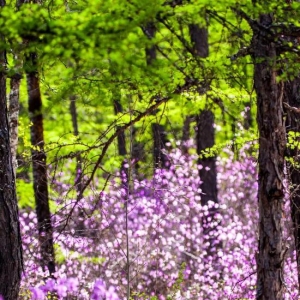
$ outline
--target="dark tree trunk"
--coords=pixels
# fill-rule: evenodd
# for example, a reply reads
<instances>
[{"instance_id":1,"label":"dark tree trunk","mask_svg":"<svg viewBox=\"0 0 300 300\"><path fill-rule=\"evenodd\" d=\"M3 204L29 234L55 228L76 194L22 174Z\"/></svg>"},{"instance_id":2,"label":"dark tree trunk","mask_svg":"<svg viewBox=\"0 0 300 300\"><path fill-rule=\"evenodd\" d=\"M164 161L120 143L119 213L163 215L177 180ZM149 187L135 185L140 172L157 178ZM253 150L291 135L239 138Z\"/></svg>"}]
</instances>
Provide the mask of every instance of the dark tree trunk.
<instances>
[{"instance_id":1,"label":"dark tree trunk","mask_svg":"<svg viewBox=\"0 0 300 300\"><path fill-rule=\"evenodd\" d=\"M251 104L252 103L248 102L245 107L247 109L245 113L244 124L244 128L247 130L251 128L253 123L253 120L251 112Z\"/></svg>"},{"instance_id":2,"label":"dark tree trunk","mask_svg":"<svg viewBox=\"0 0 300 300\"><path fill-rule=\"evenodd\" d=\"M0 170L1 168L0 177L0 293L4 298L6 300L13 300L18 299L21 278L22 266L22 250L18 212L15 182L13 170L10 144L9 127L7 112L6 93L6 79L5 75L6 61L5 52L1 52L0 55L0 136ZM5 5L5 1L1 0L0 4L1 8ZM1 42L3 42L5 38L1 37Z\"/></svg>"},{"instance_id":3,"label":"dark tree trunk","mask_svg":"<svg viewBox=\"0 0 300 300\"><path fill-rule=\"evenodd\" d=\"M167 168L169 165L169 161L168 157L164 152L165 146L166 148L166 143L168 142L167 135L163 126L157 123L153 123L152 125L152 129L154 142L153 152L154 162L154 167L157 168Z\"/></svg>"},{"instance_id":4,"label":"dark tree trunk","mask_svg":"<svg viewBox=\"0 0 300 300\"><path fill-rule=\"evenodd\" d=\"M216 163L216 159L215 155L207 155L205 150L210 148L215 145L214 118L214 114L209 110L203 110L197 117L197 130L196 134L197 150L197 154L200 156L198 160L198 165L203 166L199 171L200 178L202 182L200 186L202 191L201 196L201 205L207 205L209 200L215 203L219 202L218 201L217 196L217 180Z\"/></svg>"},{"instance_id":5,"label":"dark tree trunk","mask_svg":"<svg viewBox=\"0 0 300 300\"><path fill-rule=\"evenodd\" d=\"M199 171L199 175L202 182L200 187L202 191L201 196L201 201L202 205L207 205L209 200L215 203L218 203L217 194L217 184L216 161L215 155L204 155L206 149L213 147L215 143L214 116L210 110L202 110L196 118L196 132L197 154L199 155L198 164L203 167ZM209 55L208 36L207 28L202 28L195 24L191 24L189 27L191 40L193 47L194 55L205 59Z\"/></svg>"},{"instance_id":6,"label":"dark tree trunk","mask_svg":"<svg viewBox=\"0 0 300 300\"><path fill-rule=\"evenodd\" d=\"M167 156L164 152L165 146L168 141L166 135L165 129L162 124L156 123L152 123L153 146L153 153L154 169L159 168L167 168L169 164ZM155 44L151 46L146 48L146 53L147 65L150 66L155 61L156 57L156 49ZM155 37L156 29L154 22L149 22L143 29L145 34L150 40Z\"/></svg>"},{"instance_id":7,"label":"dark tree trunk","mask_svg":"<svg viewBox=\"0 0 300 300\"><path fill-rule=\"evenodd\" d=\"M156 49L155 45L153 45L151 46L146 48L146 55L147 65L151 65L156 58ZM143 30L145 34L150 40L154 38L156 32L156 28L154 23L153 22L149 22L143 29Z\"/></svg>"},{"instance_id":8,"label":"dark tree trunk","mask_svg":"<svg viewBox=\"0 0 300 300\"><path fill-rule=\"evenodd\" d=\"M135 127L133 127L132 130L133 141L132 150L132 157L134 161L134 167L136 175L139 175L140 163L138 162L143 161L143 160L145 156L144 144L138 140L139 130ZM141 174L142 177L140 178L144 178L144 174Z\"/></svg>"},{"instance_id":9,"label":"dark tree trunk","mask_svg":"<svg viewBox=\"0 0 300 300\"><path fill-rule=\"evenodd\" d=\"M82 158L80 154L81 153L77 153L76 158L76 165L75 186L77 194L77 201L79 202L83 197L82 193L81 192L83 185L83 167ZM79 138L78 119L76 104L76 101L77 97L73 95L69 97L70 101L70 105L69 108L72 121L73 131L74 136L78 138ZM81 208L78 213L77 223L76 228L76 233L80 236L86 236L86 229L84 223L85 219L85 215L83 210Z\"/></svg>"},{"instance_id":10,"label":"dark tree trunk","mask_svg":"<svg viewBox=\"0 0 300 300\"><path fill-rule=\"evenodd\" d=\"M119 155L124 156L127 154L126 147L125 132L123 131L121 131L117 138L118 144L118 151ZM123 110L119 99L116 98L120 98L120 95L115 95L114 104L114 110L116 115L123 112ZM120 127L117 127L117 131L119 128Z\"/></svg>"},{"instance_id":11,"label":"dark tree trunk","mask_svg":"<svg viewBox=\"0 0 300 300\"><path fill-rule=\"evenodd\" d=\"M199 26L200 25L194 24L190 24L189 27L191 41L193 45L193 49L194 55L199 57L204 58L208 57L209 53L208 37L208 33L207 29Z\"/></svg>"},{"instance_id":12,"label":"dark tree trunk","mask_svg":"<svg viewBox=\"0 0 300 300\"><path fill-rule=\"evenodd\" d=\"M275 67L276 65L276 52L275 43L269 40L264 31L254 30L252 42L254 65L254 85L257 96L257 120L259 132L259 168L258 191L259 215L259 249L257 257L257 299L261 300L268 299L284 299L283 268L282 221L284 189L283 181L284 177L284 155L286 143L285 131L285 127L283 123L282 103L283 93L283 83L277 83ZM261 24L268 24L272 23L272 17L267 14L259 16Z\"/></svg>"},{"instance_id":13,"label":"dark tree trunk","mask_svg":"<svg viewBox=\"0 0 300 300\"><path fill-rule=\"evenodd\" d=\"M184 121L182 133L182 152L185 154L189 153L188 152L188 148L186 144L187 142L190 138L190 130L191 124L195 119L195 117L191 116L187 116Z\"/></svg>"},{"instance_id":14,"label":"dark tree trunk","mask_svg":"<svg viewBox=\"0 0 300 300\"><path fill-rule=\"evenodd\" d=\"M207 109L201 111L196 117L196 137L197 153L199 156L198 165L202 167L199 171L199 175L202 183L200 184L201 192L201 205L208 205L209 201L216 203L218 202L217 180L216 159L215 154L210 153L209 149L215 145L214 115L211 110ZM207 28L202 28L195 24L189 26L191 39L193 46L194 55L203 58L207 57L209 53L208 36ZM214 222L214 220L217 210L215 207L209 207L209 212L208 216L202 218L203 231L209 245L207 249L208 255L208 259L214 255L221 244L216 244L216 239L213 233L216 229L210 225Z\"/></svg>"},{"instance_id":15,"label":"dark tree trunk","mask_svg":"<svg viewBox=\"0 0 300 300\"><path fill-rule=\"evenodd\" d=\"M128 167L125 166L127 165L126 158L127 153L126 146L126 141L125 132L121 131L117 137L118 149L118 153L119 155L124 157L124 158L122 162L120 170L121 176L122 185L127 191L129 187L129 181L128 183L129 175L129 171ZM113 94L114 98L113 103L114 107L114 110L116 115L123 112L123 109L121 104L120 101L121 96L120 93L115 93ZM116 128L117 132L121 126L117 126Z\"/></svg>"},{"instance_id":16,"label":"dark tree trunk","mask_svg":"<svg viewBox=\"0 0 300 300\"><path fill-rule=\"evenodd\" d=\"M73 129L73 133L75 137L79 137L78 121L77 117L76 100L76 96L70 96L70 107L69 107L72 120ZM81 195L82 183L82 158L79 152L76 156L76 174L75 185L78 197L79 196Z\"/></svg>"},{"instance_id":17,"label":"dark tree trunk","mask_svg":"<svg viewBox=\"0 0 300 300\"><path fill-rule=\"evenodd\" d=\"M300 162L299 151L299 144L300 140L298 136L295 141L297 144L292 147L288 146L287 156L294 161L288 163L288 167L290 186L290 203L295 243L296 257L297 262L298 282L300 287L300 170L299 166ZM291 107L295 107L300 109L300 78L298 77L294 79L285 83L284 92L284 99ZM286 128L288 132L300 132L300 124L299 113L296 113L287 109Z\"/></svg>"},{"instance_id":18,"label":"dark tree trunk","mask_svg":"<svg viewBox=\"0 0 300 300\"><path fill-rule=\"evenodd\" d=\"M32 124L31 129L32 156L33 178L33 183L36 206L36 210L38 223L38 228L41 257L41 264L44 271L48 270L51 276L55 271L55 265L53 241L53 231L51 221L51 217L49 205L48 186L46 160L46 155L44 149L44 139L43 124L42 103L40 90L37 61L37 55L34 53L30 53L25 60L25 66L27 79L28 99L28 107L30 120Z\"/></svg>"}]
</instances>

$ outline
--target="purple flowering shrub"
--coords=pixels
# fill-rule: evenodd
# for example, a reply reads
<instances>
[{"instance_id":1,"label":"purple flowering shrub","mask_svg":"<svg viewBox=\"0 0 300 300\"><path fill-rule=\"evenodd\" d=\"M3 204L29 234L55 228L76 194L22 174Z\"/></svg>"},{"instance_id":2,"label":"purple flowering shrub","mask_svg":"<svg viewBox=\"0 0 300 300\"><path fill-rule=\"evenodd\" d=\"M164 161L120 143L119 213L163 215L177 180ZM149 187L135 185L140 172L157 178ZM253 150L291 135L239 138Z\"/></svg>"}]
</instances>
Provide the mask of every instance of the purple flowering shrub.
<instances>
[{"instance_id":1,"label":"purple flowering shrub","mask_svg":"<svg viewBox=\"0 0 300 300\"><path fill-rule=\"evenodd\" d=\"M36 221L34 212L21 211L21 218L26 267L21 292L25 295L30 287L32 299L43 299L48 292L55 292L61 299L71 295L80 299L125 299L127 283L127 255L129 259L129 283L134 299L149 299L150 295L161 299L193 299L253 299L255 294L256 269L255 256L257 249L257 173L255 160L242 151L239 160L234 160L229 151L226 159L218 159L218 192L219 203L210 203L206 206L201 206L201 182L199 176L196 156L183 154L178 147L169 152L170 166L168 170L157 169L152 178L140 180L133 175L127 186L122 185L119 180L111 180L108 190L100 193L102 187L93 186L89 195L80 201L66 225L66 216L77 200L68 196L71 185L63 182L58 178L53 188L61 195L56 200L57 212L53 218L57 265L57 280L50 279L44 283L44 275L39 265L38 245L35 231ZM293 299L296 282L294 258L290 250L288 254L287 270L289 275L287 282L287 299ZM209 221L207 234L203 234L203 217ZM292 244L292 240L287 240L285 244ZM127 238L129 242L127 254Z\"/></svg>"}]
</instances>

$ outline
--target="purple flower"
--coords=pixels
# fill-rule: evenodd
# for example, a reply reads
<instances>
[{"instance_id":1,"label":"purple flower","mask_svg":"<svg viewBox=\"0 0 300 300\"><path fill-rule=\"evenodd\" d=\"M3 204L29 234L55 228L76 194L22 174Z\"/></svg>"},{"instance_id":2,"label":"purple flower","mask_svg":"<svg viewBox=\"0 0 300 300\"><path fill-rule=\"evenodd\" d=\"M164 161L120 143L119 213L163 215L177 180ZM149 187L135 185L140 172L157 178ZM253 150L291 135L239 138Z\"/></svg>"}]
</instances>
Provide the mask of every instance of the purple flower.
<instances>
[{"instance_id":1,"label":"purple flower","mask_svg":"<svg viewBox=\"0 0 300 300\"><path fill-rule=\"evenodd\" d=\"M114 287L110 286L107 290L105 282L101 279L99 279L95 281L95 283L94 288L91 299L94 300L120 300L120 299L116 293Z\"/></svg>"},{"instance_id":2,"label":"purple flower","mask_svg":"<svg viewBox=\"0 0 300 300\"><path fill-rule=\"evenodd\" d=\"M31 296L31 300L43 300L45 297L46 296L44 292L41 288L37 287L32 287L34 288L30 288L31 294L32 292Z\"/></svg>"}]
</instances>

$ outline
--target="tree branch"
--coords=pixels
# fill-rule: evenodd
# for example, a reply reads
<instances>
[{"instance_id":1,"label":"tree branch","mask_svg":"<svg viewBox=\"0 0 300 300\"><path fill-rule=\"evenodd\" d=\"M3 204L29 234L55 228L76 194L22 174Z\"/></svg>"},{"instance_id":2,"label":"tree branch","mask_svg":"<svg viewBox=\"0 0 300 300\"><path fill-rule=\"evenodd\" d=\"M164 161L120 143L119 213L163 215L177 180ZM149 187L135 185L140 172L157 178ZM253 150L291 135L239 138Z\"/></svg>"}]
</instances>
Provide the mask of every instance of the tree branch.
<instances>
[{"instance_id":1,"label":"tree branch","mask_svg":"<svg viewBox=\"0 0 300 300\"><path fill-rule=\"evenodd\" d=\"M285 102L283 102L284 107L288 109L288 110L298 114L300 114L300 108L292 107L287 103Z\"/></svg>"}]
</instances>

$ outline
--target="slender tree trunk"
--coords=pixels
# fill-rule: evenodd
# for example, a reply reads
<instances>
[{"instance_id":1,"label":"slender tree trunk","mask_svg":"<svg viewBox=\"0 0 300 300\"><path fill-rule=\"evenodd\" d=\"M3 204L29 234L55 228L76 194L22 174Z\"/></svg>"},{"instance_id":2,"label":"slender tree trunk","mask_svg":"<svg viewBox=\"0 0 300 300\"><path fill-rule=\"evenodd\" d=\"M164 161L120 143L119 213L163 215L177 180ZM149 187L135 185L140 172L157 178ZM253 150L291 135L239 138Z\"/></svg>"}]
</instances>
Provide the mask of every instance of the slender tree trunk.
<instances>
[{"instance_id":1,"label":"slender tree trunk","mask_svg":"<svg viewBox=\"0 0 300 300\"><path fill-rule=\"evenodd\" d=\"M10 143L8 116L6 98L6 75L5 77L6 61L5 53L3 50L0 54L0 140L0 170L1 168L0 177L0 293L4 298L6 300L13 300L18 299L21 278L22 266L22 250L18 212L15 182L13 170ZM1 8L5 5L5 0L0 0ZM0 36L2 44L4 42L4 38Z\"/></svg>"},{"instance_id":2,"label":"slender tree trunk","mask_svg":"<svg viewBox=\"0 0 300 300\"><path fill-rule=\"evenodd\" d=\"M215 145L214 118L214 114L209 110L203 110L197 117L197 131L196 135L197 147L197 152L200 157L198 160L198 165L203 166L199 171L200 178L202 182L200 186L202 191L201 196L201 205L207 205L209 201L216 203L218 202L217 195L217 180L216 163L216 159L215 155L205 155L205 149L209 149Z\"/></svg>"},{"instance_id":3,"label":"slender tree trunk","mask_svg":"<svg viewBox=\"0 0 300 300\"><path fill-rule=\"evenodd\" d=\"M153 45L151 46L146 48L146 55L147 65L151 65L154 61L156 58L156 49L155 45ZM153 22L149 22L143 29L143 30L145 34L150 40L154 38L155 37L156 29L155 25Z\"/></svg>"},{"instance_id":4,"label":"slender tree trunk","mask_svg":"<svg viewBox=\"0 0 300 300\"><path fill-rule=\"evenodd\" d=\"M47 176L46 155L44 149L44 134L43 125L42 102L39 82L37 57L36 53L29 53L25 60L25 66L27 79L28 99L28 107L30 120L32 124L31 129L32 156L33 178L34 193L36 205L36 209L38 224L39 239L41 255L41 264L44 271L48 270L51 277L55 270L55 265L53 241L53 231L51 221L51 215L49 206L48 183Z\"/></svg>"},{"instance_id":5,"label":"slender tree trunk","mask_svg":"<svg viewBox=\"0 0 300 300\"><path fill-rule=\"evenodd\" d=\"M153 152L154 162L154 167L157 168L167 168L169 165L169 161L168 157L164 152L163 148L164 149L168 141L164 126L157 123L153 123L152 125L152 129L154 142Z\"/></svg>"},{"instance_id":6,"label":"slender tree trunk","mask_svg":"<svg viewBox=\"0 0 300 300\"><path fill-rule=\"evenodd\" d=\"M19 74L15 74L11 79L10 84L11 92L10 90L9 99L9 114L10 136L10 141L11 147L12 161L14 173L14 174L16 178L16 170L18 165L17 162L17 157L18 135L18 128L19 106L19 92L21 79L21 75Z\"/></svg>"},{"instance_id":7,"label":"slender tree trunk","mask_svg":"<svg viewBox=\"0 0 300 300\"><path fill-rule=\"evenodd\" d=\"M290 186L290 201L291 213L293 224L294 237L295 241L296 259L297 263L298 281L300 287L300 171L299 144L300 140L298 136L295 141L297 144L292 147L288 147L287 154L289 158L293 160L293 163L289 162L288 167ZM284 92L284 99L291 107L295 107L300 109L300 78L298 77L294 79L285 83ZM287 132L300 132L300 125L299 114L289 110L286 110L287 115L286 122L286 126Z\"/></svg>"},{"instance_id":8,"label":"slender tree trunk","mask_svg":"<svg viewBox=\"0 0 300 300\"><path fill-rule=\"evenodd\" d=\"M199 155L198 164L203 167L199 171L199 175L201 179L202 183L200 187L202 191L201 196L201 201L202 205L207 205L209 200L215 203L218 203L217 194L217 188L216 157L213 155L205 156L203 152L206 149L213 147L215 143L214 116L210 110L204 109L206 110L201 111L196 118L196 132L197 154ZM209 53L208 38L208 33L206 28L202 28L195 24L189 26L191 40L193 45L194 55L203 58L207 58Z\"/></svg>"},{"instance_id":9,"label":"slender tree trunk","mask_svg":"<svg viewBox=\"0 0 300 300\"><path fill-rule=\"evenodd\" d=\"M74 136L79 137L78 120L77 116L76 101L76 96L70 96L70 107L69 107L72 120L73 132ZM76 174L75 185L77 193L77 195L80 195L80 193L82 186L82 158L80 154L80 153L76 155Z\"/></svg>"},{"instance_id":10,"label":"slender tree trunk","mask_svg":"<svg viewBox=\"0 0 300 300\"><path fill-rule=\"evenodd\" d=\"M126 141L125 132L123 131L118 135L117 139L118 147L118 153L119 155L124 157L121 167L120 172L121 170L121 178L123 187L126 189L129 187L128 176L128 169L126 166L126 157L127 153L126 146ZM114 103L113 101L114 106L114 110L116 115L123 112L123 109L119 99L122 97L119 93L114 93ZM118 130L120 126L117 126L116 130Z\"/></svg>"},{"instance_id":11,"label":"slender tree trunk","mask_svg":"<svg viewBox=\"0 0 300 300\"><path fill-rule=\"evenodd\" d=\"M127 154L126 147L125 132L123 131L118 135L117 139L118 143L118 151L119 155L124 156ZM114 95L115 99L114 100L114 110L116 115L123 112L123 110L119 98L120 100L120 95L118 94L119 95ZM120 127L117 127L117 131L118 129Z\"/></svg>"},{"instance_id":12,"label":"slender tree trunk","mask_svg":"<svg viewBox=\"0 0 300 300\"><path fill-rule=\"evenodd\" d=\"M169 164L168 156L164 153L164 149L168 141L165 129L162 124L156 123L152 123L153 146L153 154L154 168L167 168ZM145 48L147 64L149 67L155 61L156 57L156 49L155 45ZM145 34L150 40L155 37L156 29L154 22L149 22L143 29Z\"/></svg>"},{"instance_id":13,"label":"slender tree trunk","mask_svg":"<svg viewBox=\"0 0 300 300\"><path fill-rule=\"evenodd\" d=\"M191 135L190 134L190 130L191 124L195 119L194 117L190 115L185 118L182 131L182 150L184 154L187 154L188 152L188 147L186 145L187 141L189 140Z\"/></svg>"},{"instance_id":14,"label":"slender tree trunk","mask_svg":"<svg viewBox=\"0 0 300 300\"><path fill-rule=\"evenodd\" d=\"M276 65L276 50L275 43L269 40L264 32L254 30L252 42L254 65L254 85L257 96L257 120L259 132L259 159L258 199L259 205L259 249L257 257L257 299L261 300L268 299L284 299L283 270L283 263L284 257L282 243L282 221L284 189L283 181L284 177L284 155L286 143L285 128L283 121L282 105L283 91L283 83L277 83L275 67ZM260 21L263 25L272 23L272 17L268 14L260 15Z\"/></svg>"},{"instance_id":15,"label":"slender tree trunk","mask_svg":"<svg viewBox=\"0 0 300 300\"><path fill-rule=\"evenodd\" d=\"M205 150L215 146L214 113L208 109L203 109L196 117L196 136L197 154L199 155L198 164L201 168L199 170L199 175L202 183L200 185L201 191L201 205L208 205L208 202L218 203L217 179L216 160L216 156L210 153L207 155ZM208 33L207 28L202 28L195 24L189 25L191 39L193 46L194 55L198 57L205 58L209 56ZM202 220L204 234L209 244L207 251L209 255L207 256L212 256L220 246L219 244L215 244L216 239L212 233L215 229L211 227L216 213L217 211L215 207L209 207L209 215Z\"/></svg>"},{"instance_id":16,"label":"slender tree trunk","mask_svg":"<svg viewBox=\"0 0 300 300\"><path fill-rule=\"evenodd\" d=\"M75 187L77 195L77 201L79 202L83 197L81 191L83 184L83 167L82 158L80 154L81 153L77 153L76 158L76 168L75 183ZM73 95L69 98L70 100L70 104L69 108L72 121L73 131L74 136L78 138L79 138L78 119L78 117L76 105L76 97L77 96ZM77 223L76 228L76 233L80 236L87 236L86 231L85 224L84 226L85 216L84 212L81 208L78 213Z\"/></svg>"}]
</instances>

